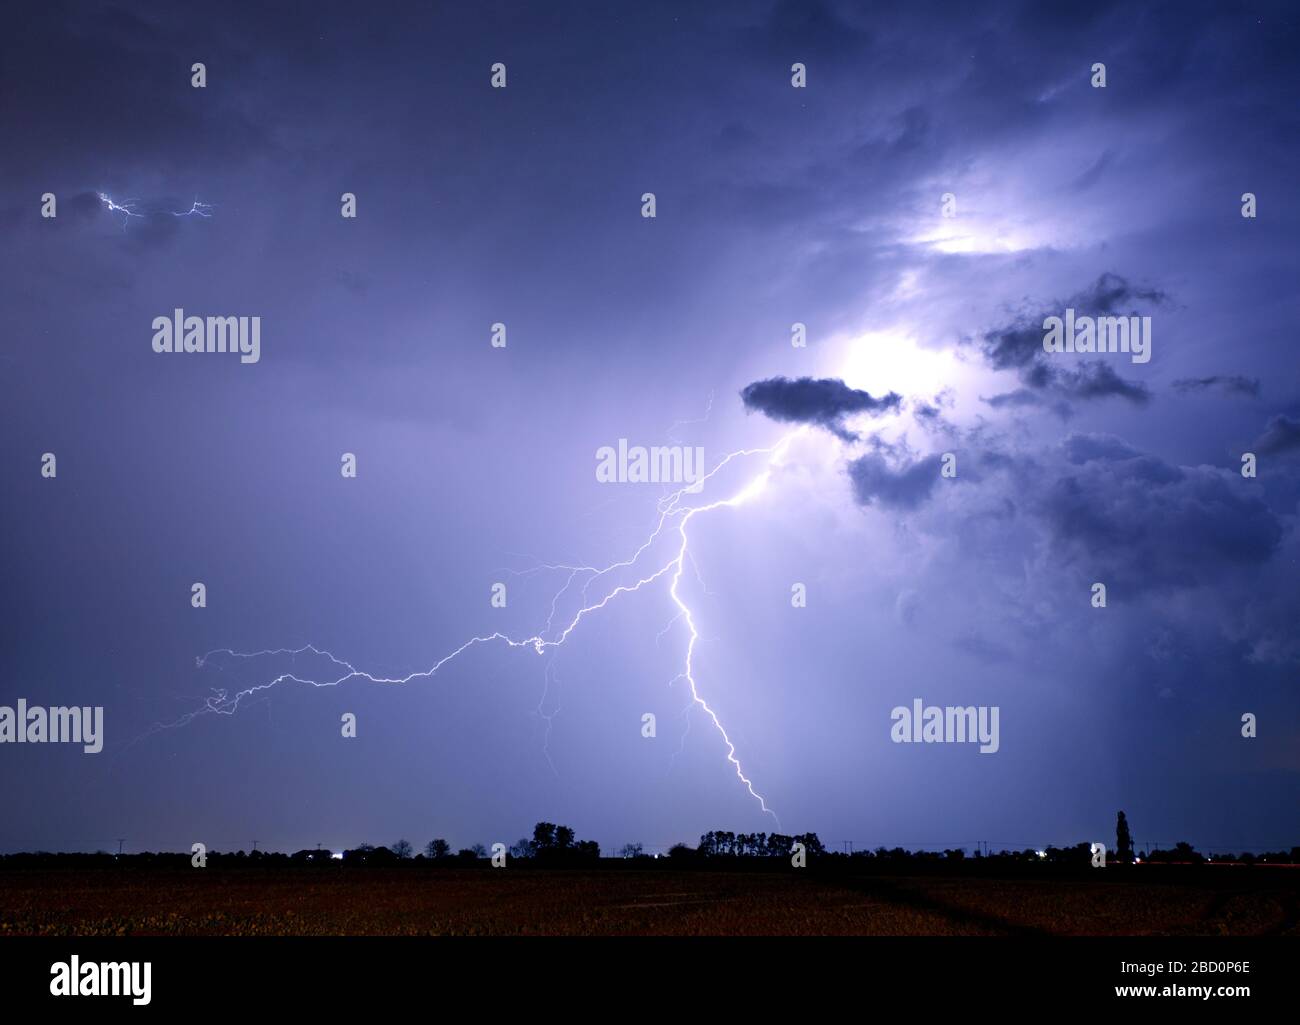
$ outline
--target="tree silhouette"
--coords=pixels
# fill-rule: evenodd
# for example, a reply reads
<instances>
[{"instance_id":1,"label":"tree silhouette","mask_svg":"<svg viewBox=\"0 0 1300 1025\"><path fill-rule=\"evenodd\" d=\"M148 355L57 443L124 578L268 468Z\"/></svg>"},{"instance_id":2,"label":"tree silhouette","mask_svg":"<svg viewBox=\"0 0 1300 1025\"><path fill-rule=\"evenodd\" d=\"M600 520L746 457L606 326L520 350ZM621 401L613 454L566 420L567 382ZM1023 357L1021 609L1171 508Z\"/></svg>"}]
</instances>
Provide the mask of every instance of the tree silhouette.
<instances>
[{"instance_id":1,"label":"tree silhouette","mask_svg":"<svg viewBox=\"0 0 1300 1025\"><path fill-rule=\"evenodd\" d=\"M553 864L579 861L598 860L600 855L599 845L593 841L577 841L572 827L545 822L539 822L535 826L533 839L530 844L531 855L539 860Z\"/></svg>"},{"instance_id":2,"label":"tree silhouette","mask_svg":"<svg viewBox=\"0 0 1300 1025\"><path fill-rule=\"evenodd\" d=\"M442 859L448 857L451 853L451 848L449 844L445 839L437 838L429 842L425 848L425 854L428 859Z\"/></svg>"},{"instance_id":3,"label":"tree silhouette","mask_svg":"<svg viewBox=\"0 0 1300 1025\"><path fill-rule=\"evenodd\" d=\"M404 860L411 858L413 851L412 845L404 838L395 842L391 848L392 853L399 859Z\"/></svg>"},{"instance_id":4,"label":"tree silhouette","mask_svg":"<svg viewBox=\"0 0 1300 1025\"><path fill-rule=\"evenodd\" d=\"M1131 835L1125 814L1122 810L1118 812L1116 831L1116 860L1122 863L1130 863L1133 859L1133 848Z\"/></svg>"},{"instance_id":5,"label":"tree silhouette","mask_svg":"<svg viewBox=\"0 0 1300 1025\"><path fill-rule=\"evenodd\" d=\"M804 845L806 853L809 857L818 857L822 856L826 853L823 845L816 833L810 832L795 837L796 840ZM957 857L964 856L964 852L958 852Z\"/></svg>"}]
</instances>

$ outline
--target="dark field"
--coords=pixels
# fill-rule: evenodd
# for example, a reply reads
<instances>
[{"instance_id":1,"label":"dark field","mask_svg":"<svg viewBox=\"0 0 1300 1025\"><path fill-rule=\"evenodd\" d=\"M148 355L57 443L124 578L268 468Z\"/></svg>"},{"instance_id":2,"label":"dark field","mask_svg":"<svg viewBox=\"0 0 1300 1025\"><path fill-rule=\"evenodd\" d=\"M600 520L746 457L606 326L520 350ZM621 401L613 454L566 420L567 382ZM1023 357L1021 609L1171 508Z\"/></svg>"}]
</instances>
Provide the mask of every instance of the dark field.
<instances>
[{"instance_id":1,"label":"dark field","mask_svg":"<svg viewBox=\"0 0 1300 1025\"><path fill-rule=\"evenodd\" d=\"M793 935L1300 935L1300 868L1225 866L1153 866L1148 868L1029 876L955 873L901 874L724 871L342 868L71 869L0 871L0 935Z\"/></svg>"}]
</instances>

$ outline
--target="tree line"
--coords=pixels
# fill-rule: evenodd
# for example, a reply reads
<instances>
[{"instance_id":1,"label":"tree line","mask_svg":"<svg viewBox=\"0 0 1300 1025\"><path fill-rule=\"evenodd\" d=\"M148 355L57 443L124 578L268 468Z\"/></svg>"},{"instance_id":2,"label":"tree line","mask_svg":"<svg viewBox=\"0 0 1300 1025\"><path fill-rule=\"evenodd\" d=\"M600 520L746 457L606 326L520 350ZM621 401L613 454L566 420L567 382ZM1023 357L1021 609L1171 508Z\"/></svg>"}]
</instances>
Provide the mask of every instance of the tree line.
<instances>
[{"instance_id":1,"label":"tree line","mask_svg":"<svg viewBox=\"0 0 1300 1025\"><path fill-rule=\"evenodd\" d=\"M1044 863L1075 866L1092 865L1094 858L1092 844L1084 841L1071 847L977 852L970 856L961 848L938 851L879 847L873 850L827 851L816 834L744 833L716 830L701 835L697 848L678 842L667 851L668 860L675 864L698 862L721 864L728 860L789 859L799 843L808 862L875 861L891 864L949 862ZM445 838L431 839L418 854L404 837L386 847L362 843L337 855L329 850L313 849L287 854L262 851L208 852L211 865L327 863L340 860L346 865L391 865L414 862L472 866L490 858L490 851L480 842L455 851ZM1107 852L1107 863L1201 864L1205 862L1249 864L1300 864L1300 846L1259 853L1202 855L1186 842L1179 842L1169 849L1150 849L1138 857L1124 811L1117 815L1115 847ZM544 866L592 866L604 860L597 842L578 839L570 826L543 821L535 824L531 838L521 838L507 849L509 859ZM151 853L119 855L101 851L94 854L35 852L0 855L0 864L23 866L50 862L108 864L125 861L131 864L188 863L190 854ZM620 847L616 859L643 862L655 859L638 842Z\"/></svg>"}]
</instances>

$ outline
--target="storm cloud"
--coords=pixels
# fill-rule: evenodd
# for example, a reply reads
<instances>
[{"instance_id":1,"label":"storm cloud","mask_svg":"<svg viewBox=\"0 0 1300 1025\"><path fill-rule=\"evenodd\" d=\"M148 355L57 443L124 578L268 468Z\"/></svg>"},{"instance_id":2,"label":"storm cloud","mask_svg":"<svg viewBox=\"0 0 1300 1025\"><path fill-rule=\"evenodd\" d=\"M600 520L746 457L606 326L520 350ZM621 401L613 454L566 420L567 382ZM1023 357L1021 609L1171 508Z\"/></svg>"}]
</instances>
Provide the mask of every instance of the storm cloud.
<instances>
[{"instance_id":1,"label":"storm cloud","mask_svg":"<svg viewBox=\"0 0 1300 1025\"><path fill-rule=\"evenodd\" d=\"M857 502L865 506L877 503L886 508L905 511L916 509L929 498L940 475L941 456L931 455L895 468L879 453L872 453L850 462L847 470Z\"/></svg>"},{"instance_id":2,"label":"storm cloud","mask_svg":"<svg viewBox=\"0 0 1300 1025\"><path fill-rule=\"evenodd\" d=\"M0 523L5 537L0 686L44 704L105 704L109 748L203 704L214 687L256 686L292 665L195 663L214 644L258 652L313 641L386 678L425 669L472 637L558 625L604 585L533 558L604 566L630 557L657 518L654 489L607 487L590 470L594 446L664 435L714 454L751 450L806 424L752 500L725 505L768 465L761 453L734 460L692 504L725 506L693 517L680 595L699 619L702 694L714 701L756 786L787 821L883 841L996 835L1073 843L1115 815L1110 781L1074 771L1103 743L1134 821L1150 835L1247 846L1300 805L1295 705L1300 414L1293 168L1300 26L1282 3L1252 3L1250 17L1201 0L1141 10L1119 3L746 4L398 5L360 32L354 4L230 4L217 17L191 5L21 4L0 40L10 133L0 225L8 345L0 346L4 410ZM288 850L440 834L462 847L552 818L607 844L684 840L719 825L771 829L708 724L662 750L636 736L637 716L661 703L685 653L666 575L587 616L554 662L496 644L473 645L424 686L275 687L253 706L123 747L111 778L24 745L0 745L0 771L33 784L0 831L0 849L98 847L112 838L187 852L195 829ZM935 753L901 763L873 711L910 678L936 701L1001 703L1017 739L973 771ZM175 310L261 316L268 332L257 369L151 352L149 322ZM1154 361L1042 354L1042 315L1069 306L1090 315L1155 314ZM1268 727L1250 745L1232 742L1244 692ZM509 608L474 599L510 560ZM334 748L343 711L367 723L342 760ZM811 615L790 615L784 587L806 581ZM196 615L185 588L200 578L220 600ZM1241 478L1237 460L1256 436L1260 479ZM287 764L307 767L291 787L260 787ZM1088 583L1108 582L1111 610L1088 607ZM861 779L903 778L863 803ZM509 89L490 88L489 64L509 63ZM1108 62L1109 89L1089 86L1092 62ZM1244 189L1260 195L1258 219L1240 216ZM38 475L44 451L58 452L58 479ZM494 323L509 324L509 349L489 345ZM808 325L809 348L789 346L794 321ZM356 479L338 476L343 452L359 457ZM639 216L646 189L658 195L657 219ZM792 62L807 63L807 88L791 88ZM207 63L208 87L191 87L192 62ZM339 216L344 191L357 195L357 219ZM43 193L58 195L58 217L41 217ZM108 211L101 190L143 215ZM175 216L198 198L213 216ZM631 587L651 563L619 569Z\"/></svg>"},{"instance_id":3,"label":"storm cloud","mask_svg":"<svg viewBox=\"0 0 1300 1025\"><path fill-rule=\"evenodd\" d=\"M1072 434L1061 446L1070 467L1049 483L1036 508L1049 532L1052 551L1061 559L1085 568L1096 580L1117 582L1130 592L1214 584L1224 573L1260 567L1270 559L1283 536L1282 524L1263 499L1242 489L1240 476L1228 470L1207 466L1182 467L1139 451L1116 437Z\"/></svg>"},{"instance_id":4,"label":"storm cloud","mask_svg":"<svg viewBox=\"0 0 1300 1025\"><path fill-rule=\"evenodd\" d=\"M1242 375L1224 375L1220 374L1194 378L1186 378L1175 380L1172 385L1175 390L1181 393L1191 393L1215 390L1228 395L1239 395L1251 397L1258 397L1260 393L1260 380Z\"/></svg>"},{"instance_id":5,"label":"storm cloud","mask_svg":"<svg viewBox=\"0 0 1300 1025\"><path fill-rule=\"evenodd\" d=\"M1054 395L1063 400L1088 401L1116 397L1137 405L1146 405L1151 399L1150 389L1144 384L1123 379L1109 363L1099 360L1082 360L1075 366L1062 366L1059 361L1048 361L1043 349L1043 320L1070 307L1080 316L1108 316L1127 315L1143 304L1160 304L1167 300L1167 295L1158 289L1137 287L1118 274L1105 272L1088 286L1063 301L1034 307L1018 316L1012 322L984 333L980 340L980 352L989 366L998 370L1016 370L1026 388ZM1026 396L1013 392L988 401L994 404L1005 398L1012 404L1026 404Z\"/></svg>"},{"instance_id":6,"label":"storm cloud","mask_svg":"<svg viewBox=\"0 0 1300 1025\"><path fill-rule=\"evenodd\" d=\"M844 426L844 419L859 414L876 415L898 409L901 403L901 396L892 392L877 398L862 390L849 388L842 380L831 378L796 378L775 377L749 384L740 393L746 410L760 412L772 419L781 422L812 424L828 431L845 441L857 441L859 436Z\"/></svg>"},{"instance_id":7,"label":"storm cloud","mask_svg":"<svg viewBox=\"0 0 1300 1025\"><path fill-rule=\"evenodd\" d=\"M1253 448L1258 454L1283 454L1300 448L1300 418L1291 417L1284 414L1278 414L1269 421L1263 433L1254 441Z\"/></svg>"}]
</instances>

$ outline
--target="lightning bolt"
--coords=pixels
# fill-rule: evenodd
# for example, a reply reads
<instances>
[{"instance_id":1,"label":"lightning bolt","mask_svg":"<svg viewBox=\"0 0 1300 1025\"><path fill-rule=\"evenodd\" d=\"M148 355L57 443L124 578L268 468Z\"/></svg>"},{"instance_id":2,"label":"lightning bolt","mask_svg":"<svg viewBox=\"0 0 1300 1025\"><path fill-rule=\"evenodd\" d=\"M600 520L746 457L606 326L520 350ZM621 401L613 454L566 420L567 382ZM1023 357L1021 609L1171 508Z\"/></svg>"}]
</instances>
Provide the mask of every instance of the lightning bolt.
<instances>
[{"instance_id":1,"label":"lightning bolt","mask_svg":"<svg viewBox=\"0 0 1300 1025\"><path fill-rule=\"evenodd\" d=\"M553 722L560 710L558 699L551 713L545 712L545 706L553 679L554 657L547 661L545 673L545 684L542 695L537 707L537 715L546 723L543 747L543 752L554 775L558 778L559 774L550 755L550 744Z\"/></svg>"},{"instance_id":2,"label":"lightning bolt","mask_svg":"<svg viewBox=\"0 0 1300 1025\"><path fill-rule=\"evenodd\" d=\"M800 428L769 447L732 451L698 481L661 497L657 503L658 518L652 531L628 558L603 566L555 564L539 566L525 572L549 570L569 573L565 583L552 599L546 625L531 637L515 638L499 631L471 638L426 669L400 677L375 676L315 645L240 653L229 648L215 649L195 659L200 669L216 658L250 660L265 657L310 655L326 659L333 668L324 680L287 670L268 681L233 692L217 688L201 707L170 723L157 724L153 731L181 727L206 714L234 715L244 700L288 682L314 687L334 687L355 680L378 684L402 685L434 676L438 671L475 646L497 643L513 648L531 648L539 655L562 646L586 618L624 595L634 593L666 579L668 593L678 612L656 638L656 642L681 620L689 632L682 670L669 684L685 679L692 699L686 710L699 706L722 739L737 778L764 813L781 823L743 768L735 746L717 712L703 697L695 672L694 657L699 634L694 613L681 594L680 585L690 553L689 526L698 516L747 504L763 492L792 441L807 429ZM709 504L689 505L688 496L700 493L704 485L734 461L758 455L770 457L763 469L735 494ZM675 529L677 538L669 558L633 583L611 583L596 600L588 596L594 584L618 571L634 567L658 540ZM581 575L585 577L580 592L583 604L568 621L557 627L559 598L573 586ZM547 722L548 743L551 717L542 710L547 696L545 691L538 711ZM547 691L553 677L547 664Z\"/></svg>"},{"instance_id":3,"label":"lightning bolt","mask_svg":"<svg viewBox=\"0 0 1300 1025\"><path fill-rule=\"evenodd\" d=\"M196 196L190 209L182 212L170 211L172 216L179 217L200 216L208 219L212 216L210 212L213 208L213 204L201 203Z\"/></svg>"},{"instance_id":4,"label":"lightning bolt","mask_svg":"<svg viewBox=\"0 0 1300 1025\"><path fill-rule=\"evenodd\" d=\"M112 214L123 214L122 226L124 231L131 218L143 218L153 214L169 214L174 217L187 217L198 216L208 219L212 217L213 204L203 203L195 197L190 208L182 211L151 209L141 209L139 200L131 199L118 202L103 191L95 193L103 206Z\"/></svg>"},{"instance_id":5,"label":"lightning bolt","mask_svg":"<svg viewBox=\"0 0 1300 1025\"><path fill-rule=\"evenodd\" d=\"M135 206L136 200L126 200L119 204L103 192L97 192L97 197L110 213L123 213L123 231L130 219L136 217L144 216Z\"/></svg>"}]
</instances>

